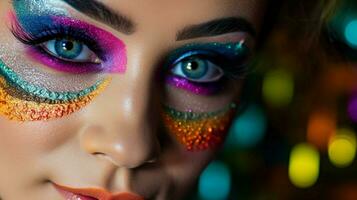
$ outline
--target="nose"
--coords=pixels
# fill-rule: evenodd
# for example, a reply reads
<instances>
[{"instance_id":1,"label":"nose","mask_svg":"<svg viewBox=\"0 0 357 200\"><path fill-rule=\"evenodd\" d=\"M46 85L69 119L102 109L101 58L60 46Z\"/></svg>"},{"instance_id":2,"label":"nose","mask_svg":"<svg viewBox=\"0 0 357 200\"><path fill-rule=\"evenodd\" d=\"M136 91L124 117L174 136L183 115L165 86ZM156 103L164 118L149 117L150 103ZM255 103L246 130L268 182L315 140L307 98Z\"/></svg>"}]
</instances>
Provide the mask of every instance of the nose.
<instances>
[{"instance_id":1,"label":"nose","mask_svg":"<svg viewBox=\"0 0 357 200\"><path fill-rule=\"evenodd\" d=\"M157 121L155 113L155 103L153 91L149 83L149 77L138 77L128 75L124 76L114 76L105 91L96 98L83 113L85 121L80 134L80 144L82 149L93 156L104 157L114 164L120 167L134 168L156 160L160 149L159 143L156 132L157 126Z\"/></svg>"}]
</instances>

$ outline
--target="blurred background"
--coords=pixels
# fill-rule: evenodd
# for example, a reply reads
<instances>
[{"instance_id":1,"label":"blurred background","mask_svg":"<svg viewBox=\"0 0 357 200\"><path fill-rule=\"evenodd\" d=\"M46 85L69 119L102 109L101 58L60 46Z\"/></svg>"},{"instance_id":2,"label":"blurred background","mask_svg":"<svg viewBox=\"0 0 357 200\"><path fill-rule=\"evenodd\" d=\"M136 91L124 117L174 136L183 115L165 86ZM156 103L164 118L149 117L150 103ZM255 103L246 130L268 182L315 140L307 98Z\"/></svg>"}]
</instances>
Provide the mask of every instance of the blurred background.
<instances>
[{"instance_id":1,"label":"blurred background","mask_svg":"<svg viewBox=\"0 0 357 200\"><path fill-rule=\"evenodd\" d=\"M264 44L259 48L258 55L252 65L252 70L248 75L242 96L242 104L232 126L226 143L216 160L209 165L199 178L196 189L192 192L192 199L198 200L275 199L322 199L357 200L357 163L356 159L357 105L357 0L290 0L285 2L280 9L280 14L274 13L274 25L264 39Z\"/></svg>"}]
</instances>

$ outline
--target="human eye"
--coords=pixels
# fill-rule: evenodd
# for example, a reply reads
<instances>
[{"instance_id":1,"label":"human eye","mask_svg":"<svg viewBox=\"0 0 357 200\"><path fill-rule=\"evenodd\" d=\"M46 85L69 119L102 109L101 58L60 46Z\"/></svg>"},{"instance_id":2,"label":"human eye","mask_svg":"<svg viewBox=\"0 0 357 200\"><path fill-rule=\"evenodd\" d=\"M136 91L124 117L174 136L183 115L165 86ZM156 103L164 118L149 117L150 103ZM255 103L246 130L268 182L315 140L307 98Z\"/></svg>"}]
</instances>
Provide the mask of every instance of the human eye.
<instances>
[{"instance_id":1,"label":"human eye","mask_svg":"<svg viewBox=\"0 0 357 200\"><path fill-rule=\"evenodd\" d=\"M171 69L171 73L175 75L180 77L185 78L193 82L199 82L203 83L212 82L216 81L222 78L224 74L223 70L216 64L206 57L207 52L202 52L196 51L198 52L190 52L185 54L175 63L173 68Z\"/></svg>"},{"instance_id":2,"label":"human eye","mask_svg":"<svg viewBox=\"0 0 357 200\"><path fill-rule=\"evenodd\" d=\"M26 54L30 57L44 65L60 72L66 72L74 74L100 72L124 72L126 63L126 55L125 44L119 39L110 33L93 25L87 23L76 19L64 16L38 16L32 17L28 20L35 21L32 26L26 26L14 16L12 22L12 33L19 41L26 45Z\"/></svg>"},{"instance_id":3,"label":"human eye","mask_svg":"<svg viewBox=\"0 0 357 200\"><path fill-rule=\"evenodd\" d=\"M91 50L90 49L85 43L75 39L63 38L57 38L45 42L41 45L43 49L51 55L56 57L56 58L71 62L93 63L100 64L101 62L100 58Z\"/></svg>"},{"instance_id":4,"label":"human eye","mask_svg":"<svg viewBox=\"0 0 357 200\"><path fill-rule=\"evenodd\" d=\"M179 49L173 52L169 59L168 63L169 73L166 77L167 83L181 89L183 89L195 94L208 95L213 95L221 91L227 81L239 79L245 76L245 74L248 68L248 63L250 55L250 51L243 41L241 41L234 43L218 43L196 44L190 44Z\"/></svg>"}]
</instances>

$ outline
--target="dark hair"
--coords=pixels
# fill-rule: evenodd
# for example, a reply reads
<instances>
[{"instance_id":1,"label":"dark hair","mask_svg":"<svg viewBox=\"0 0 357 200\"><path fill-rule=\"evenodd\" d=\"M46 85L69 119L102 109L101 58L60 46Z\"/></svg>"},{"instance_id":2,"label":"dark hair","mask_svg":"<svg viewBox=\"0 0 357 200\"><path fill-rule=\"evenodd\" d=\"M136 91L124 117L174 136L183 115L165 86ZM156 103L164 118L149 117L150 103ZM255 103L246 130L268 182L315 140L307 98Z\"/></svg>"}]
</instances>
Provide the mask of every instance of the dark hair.
<instances>
[{"instance_id":1,"label":"dark hair","mask_svg":"<svg viewBox=\"0 0 357 200\"><path fill-rule=\"evenodd\" d=\"M258 48L263 45L266 40L275 26L276 26L276 22L277 22L280 15L284 0L268 0L268 1L266 4L266 11L263 19L262 27L258 40Z\"/></svg>"}]
</instances>

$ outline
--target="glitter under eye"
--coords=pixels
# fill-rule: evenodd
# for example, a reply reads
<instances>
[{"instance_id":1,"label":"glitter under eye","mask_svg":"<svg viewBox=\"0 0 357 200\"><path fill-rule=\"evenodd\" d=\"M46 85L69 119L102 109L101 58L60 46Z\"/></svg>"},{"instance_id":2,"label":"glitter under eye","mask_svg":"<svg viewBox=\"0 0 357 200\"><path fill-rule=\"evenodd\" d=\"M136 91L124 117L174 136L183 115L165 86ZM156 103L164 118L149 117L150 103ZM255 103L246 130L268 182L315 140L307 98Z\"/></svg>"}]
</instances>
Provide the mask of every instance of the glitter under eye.
<instances>
[{"instance_id":1,"label":"glitter under eye","mask_svg":"<svg viewBox=\"0 0 357 200\"><path fill-rule=\"evenodd\" d=\"M109 81L109 79L99 81L94 85L88 88L78 92L54 92L28 83L8 67L0 59L0 114L11 120L20 121L37 121L48 120L63 117L73 113L79 110L85 106L105 88Z\"/></svg>"},{"instance_id":2,"label":"glitter under eye","mask_svg":"<svg viewBox=\"0 0 357 200\"><path fill-rule=\"evenodd\" d=\"M182 112L169 107L165 107L162 113L164 123L169 132L175 136L181 144L185 146L188 151L198 151L218 148L224 141L224 139L228 131L229 125L231 122L235 112L236 108L236 104L231 104L220 111L208 113L204 113Z\"/></svg>"},{"instance_id":3,"label":"glitter under eye","mask_svg":"<svg viewBox=\"0 0 357 200\"><path fill-rule=\"evenodd\" d=\"M81 97L85 96L92 92L97 88L100 83L99 81L94 85L88 88L78 92L56 92L50 91L44 88L41 88L32 84L31 84L24 80L17 74L11 69L4 64L0 58L0 75L4 77L9 84L14 86L18 88L31 95L41 98L43 98L54 101L68 101L80 98Z\"/></svg>"},{"instance_id":4,"label":"glitter under eye","mask_svg":"<svg viewBox=\"0 0 357 200\"><path fill-rule=\"evenodd\" d=\"M0 114L6 117L11 120L20 121L24 122L27 121L40 121L47 120L64 117L75 112L79 110L85 106L103 90L109 82L109 80L106 80L101 83L96 90L78 99L72 100L68 102L58 103L54 104L30 101L23 100L15 97L11 95L4 89L9 87L5 79L0 76Z\"/></svg>"}]
</instances>

